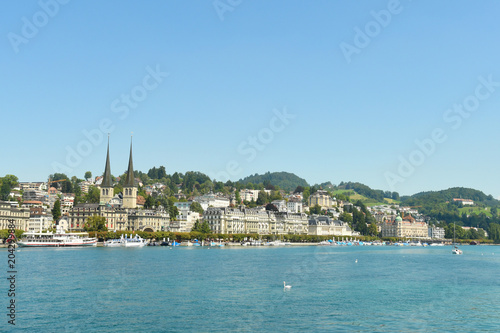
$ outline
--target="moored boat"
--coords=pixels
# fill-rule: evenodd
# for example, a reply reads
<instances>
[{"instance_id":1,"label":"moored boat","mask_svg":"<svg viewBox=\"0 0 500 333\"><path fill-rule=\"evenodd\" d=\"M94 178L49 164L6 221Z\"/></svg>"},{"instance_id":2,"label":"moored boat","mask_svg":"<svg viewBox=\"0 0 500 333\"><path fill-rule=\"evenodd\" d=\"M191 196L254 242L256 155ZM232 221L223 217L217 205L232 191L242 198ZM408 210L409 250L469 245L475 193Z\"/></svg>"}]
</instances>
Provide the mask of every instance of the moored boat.
<instances>
[{"instance_id":1,"label":"moored boat","mask_svg":"<svg viewBox=\"0 0 500 333\"><path fill-rule=\"evenodd\" d=\"M21 247L74 247L97 246L97 239L88 237L88 233L66 233L61 229L57 228L55 233L50 232L44 233L31 233L33 232L24 233L20 241L16 243Z\"/></svg>"}]
</instances>

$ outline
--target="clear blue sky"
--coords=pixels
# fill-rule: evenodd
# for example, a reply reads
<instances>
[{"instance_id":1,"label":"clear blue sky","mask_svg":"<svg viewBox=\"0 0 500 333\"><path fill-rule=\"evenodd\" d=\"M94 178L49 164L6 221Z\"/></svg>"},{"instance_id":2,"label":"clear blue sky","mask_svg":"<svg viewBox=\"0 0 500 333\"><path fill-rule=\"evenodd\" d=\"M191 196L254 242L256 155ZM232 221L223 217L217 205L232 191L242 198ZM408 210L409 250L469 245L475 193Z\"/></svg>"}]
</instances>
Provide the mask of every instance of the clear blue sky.
<instances>
[{"instance_id":1,"label":"clear blue sky","mask_svg":"<svg viewBox=\"0 0 500 333\"><path fill-rule=\"evenodd\" d=\"M134 133L134 168L146 172L150 167L164 165L168 173L196 170L223 180L225 172L233 180L268 171L290 171L306 179L309 183L359 181L377 189L394 190L402 194L460 186L475 188L500 197L500 178L495 171L500 161L500 84L500 45L498 41L500 3L493 1L455 1L444 4L431 1L309 1L221 0L218 13L212 1L70 1L55 8L54 1L4 1L0 17L0 37L2 137L0 175L15 174L23 181L45 180L62 165L66 174L82 178L85 170L97 175L104 171L107 129L99 130L104 139L88 142L83 132L98 128L100 122L108 120L112 127L110 148L112 173L118 175L127 169L130 133ZM428 146L428 154L421 153L414 140L430 140L433 131L439 127L446 139ZM448 109L467 102L471 111L461 115ZM86 153L68 163L68 148ZM408 161L411 155L414 170L401 169L401 157ZM282 122L275 115L285 110L294 117ZM153 71L161 72L156 81L148 74ZM482 87L480 77L494 82ZM135 95L127 106L123 96ZM379 13L379 24L371 11Z\"/></svg>"}]
</instances>

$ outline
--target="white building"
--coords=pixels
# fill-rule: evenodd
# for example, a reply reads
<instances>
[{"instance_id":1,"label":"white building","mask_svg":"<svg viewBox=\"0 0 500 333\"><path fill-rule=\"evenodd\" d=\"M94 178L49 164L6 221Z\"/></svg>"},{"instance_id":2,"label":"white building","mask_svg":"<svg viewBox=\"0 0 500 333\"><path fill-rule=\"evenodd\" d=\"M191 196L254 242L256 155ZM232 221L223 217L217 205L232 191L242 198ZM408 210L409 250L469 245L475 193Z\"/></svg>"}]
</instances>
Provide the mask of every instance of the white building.
<instances>
[{"instance_id":1,"label":"white building","mask_svg":"<svg viewBox=\"0 0 500 333\"><path fill-rule=\"evenodd\" d=\"M209 207L222 208L229 207L230 205L230 201L228 198L222 197L216 195L211 193L212 194L208 194L194 198L193 202L194 201L198 202L200 204L204 211L208 209Z\"/></svg>"},{"instance_id":2,"label":"white building","mask_svg":"<svg viewBox=\"0 0 500 333\"><path fill-rule=\"evenodd\" d=\"M257 190L245 189L240 191L240 196L243 201L257 201L260 190ZM271 190L265 190L263 191L267 194L271 194Z\"/></svg>"},{"instance_id":3,"label":"white building","mask_svg":"<svg viewBox=\"0 0 500 333\"><path fill-rule=\"evenodd\" d=\"M190 232L194 226L197 220L201 222L200 214L197 212L182 210L182 213L177 216L177 220L175 221L170 221L170 231L175 232Z\"/></svg>"},{"instance_id":4,"label":"white building","mask_svg":"<svg viewBox=\"0 0 500 333\"><path fill-rule=\"evenodd\" d=\"M287 208L288 212L293 213L302 213L303 211L303 204L301 200L290 199L287 203Z\"/></svg>"},{"instance_id":5,"label":"white building","mask_svg":"<svg viewBox=\"0 0 500 333\"><path fill-rule=\"evenodd\" d=\"M61 211L62 215L65 215L69 213L74 204L74 194L62 194L61 197L60 201L61 205Z\"/></svg>"},{"instance_id":6,"label":"white building","mask_svg":"<svg viewBox=\"0 0 500 333\"><path fill-rule=\"evenodd\" d=\"M327 216L313 216L309 218L308 233L309 235L328 236L354 236L359 235L359 232L355 232L349 227L348 223L338 220L334 220Z\"/></svg>"},{"instance_id":7,"label":"white building","mask_svg":"<svg viewBox=\"0 0 500 333\"><path fill-rule=\"evenodd\" d=\"M52 220L50 215L50 220L48 215L33 215L29 217L28 227L28 231L31 232L41 232L48 229L52 227Z\"/></svg>"},{"instance_id":8,"label":"white building","mask_svg":"<svg viewBox=\"0 0 500 333\"><path fill-rule=\"evenodd\" d=\"M310 207L314 207L312 206L318 205L323 209L327 209L332 207L334 206L334 202L332 198L330 196L327 191L319 190L313 194L309 196L308 201L309 208ZM335 204L336 206L336 201Z\"/></svg>"},{"instance_id":9,"label":"white building","mask_svg":"<svg viewBox=\"0 0 500 333\"><path fill-rule=\"evenodd\" d=\"M204 215L204 221L208 222L211 229L214 233L235 234L293 234L307 234L307 216L304 214L294 214L283 212L274 212L257 209L249 209L242 207L237 208L208 208Z\"/></svg>"},{"instance_id":10,"label":"white building","mask_svg":"<svg viewBox=\"0 0 500 333\"><path fill-rule=\"evenodd\" d=\"M179 210L179 212L185 211L189 211L192 203L192 201L185 201L183 202L174 202L174 206Z\"/></svg>"},{"instance_id":11,"label":"white building","mask_svg":"<svg viewBox=\"0 0 500 333\"><path fill-rule=\"evenodd\" d=\"M288 211L287 204L285 200L275 200L271 202L280 212L284 212Z\"/></svg>"},{"instance_id":12,"label":"white building","mask_svg":"<svg viewBox=\"0 0 500 333\"><path fill-rule=\"evenodd\" d=\"M28 228L28 224L30 216L30 210L26 208L20 208L12 207L10 202L0 201L0 229L9 229L9 220L13 220L14 222L15 229L22 230L26 231Z\"/></svg>"},{"instance_id":13,"label":"white building","mask_svg":"<svg viewBox=\"0 0 500 333\"><path fill-rule=\"evenodd\" d=\"M431 238L444 239L445 237L445 232L444 228L438 227L434 226L436 225L432 225L428 227L428 237Z\"/></svg>"}]
</instances>

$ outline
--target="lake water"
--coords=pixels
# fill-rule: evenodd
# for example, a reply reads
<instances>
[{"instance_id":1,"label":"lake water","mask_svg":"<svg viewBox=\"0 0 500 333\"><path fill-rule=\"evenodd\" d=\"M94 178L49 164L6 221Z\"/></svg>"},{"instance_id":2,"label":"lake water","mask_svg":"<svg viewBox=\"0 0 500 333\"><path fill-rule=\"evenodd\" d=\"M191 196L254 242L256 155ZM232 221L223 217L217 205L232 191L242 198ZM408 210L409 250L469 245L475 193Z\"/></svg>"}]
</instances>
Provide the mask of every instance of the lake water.
<instances>
[{"instance_id":1,"label":"lake water","mask_svg":"<svg viewBox=\"0 0 500 333\"><path fill-rule=\"evenodd\" d=\"M16 253L17 274L16 287L16 329L7 324L8 284L4 277L1 282L3 315L0 331L53 332L130 332L147 331L170 332L253 332L257 331L284 332L324 331L333 332L456 332L499 331L500 325L500 246L462 246L464 256L451 255L451 247L334 247L320 246L294 247L231 248L155 247L136 248L22 249ZM7 252L2 249L3 263L2 275L7 274ZM283 290L283 281L292 286L290 290Z\"/></svg>"}]
</instances>

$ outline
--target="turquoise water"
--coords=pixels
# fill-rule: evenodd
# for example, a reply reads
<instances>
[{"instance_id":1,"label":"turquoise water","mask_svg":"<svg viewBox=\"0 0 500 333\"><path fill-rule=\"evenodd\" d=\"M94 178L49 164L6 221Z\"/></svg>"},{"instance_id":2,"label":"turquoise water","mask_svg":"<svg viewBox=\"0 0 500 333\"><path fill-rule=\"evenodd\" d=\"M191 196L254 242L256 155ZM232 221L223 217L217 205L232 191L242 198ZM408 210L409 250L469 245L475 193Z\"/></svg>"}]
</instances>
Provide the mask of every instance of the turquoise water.
<instances>
[{"instance_id":1,"label":"turquoise water","mask_svg":"<svg viewBox=\"0 0 500 333\"><path fill-rule=\"evenodd\" d=\"M16 296L17 314L15 331L38 332L126 332L147 331L180 332L218 332L222 331L243 332L268 331L295 332L299 331L360 332L457 332L498 331L500 324L500 248L496 246L463 246L464 256L451 255L451 247L312 247L263 248L185 248L147 247L143 248L23 249L15 254L17 267ZM3 312L1 330L12 330ZM4 258L3 275L7 272L7 251L0 251ZM8 299L5 291L1 308L6 309ZM2 279L1 290L8 290L6 279ZM283 281L292 286L291 290L283 291Z\"/></svg>"}]
</instances>

